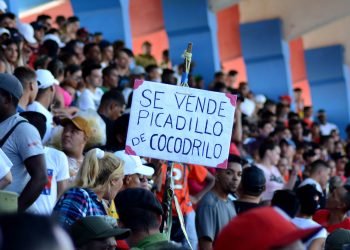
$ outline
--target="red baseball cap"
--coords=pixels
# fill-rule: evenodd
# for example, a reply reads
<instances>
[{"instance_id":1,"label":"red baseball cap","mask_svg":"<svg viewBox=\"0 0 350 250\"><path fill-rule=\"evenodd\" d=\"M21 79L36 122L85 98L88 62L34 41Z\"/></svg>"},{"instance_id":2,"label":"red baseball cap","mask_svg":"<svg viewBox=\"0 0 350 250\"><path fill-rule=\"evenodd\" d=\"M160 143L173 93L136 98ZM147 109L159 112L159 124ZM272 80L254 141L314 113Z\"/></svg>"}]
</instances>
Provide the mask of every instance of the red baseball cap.
<instances>
[{"instance_id":1,"label":"red baseball cap","mask_svg":"<svg viewBox=\"0 0 350 250\"><path fill-rule=\"evenodd\" d=\"M322 227L318 227L306 229L298 229L283 213L272 207L263 207L250 210L235 217L220 233L214 245L214 250L225 250L230 248L237 250L269 250L273 248L285 246L294 242L299 239L306 240L323 228Z\"/></svg>"}]
</instances>

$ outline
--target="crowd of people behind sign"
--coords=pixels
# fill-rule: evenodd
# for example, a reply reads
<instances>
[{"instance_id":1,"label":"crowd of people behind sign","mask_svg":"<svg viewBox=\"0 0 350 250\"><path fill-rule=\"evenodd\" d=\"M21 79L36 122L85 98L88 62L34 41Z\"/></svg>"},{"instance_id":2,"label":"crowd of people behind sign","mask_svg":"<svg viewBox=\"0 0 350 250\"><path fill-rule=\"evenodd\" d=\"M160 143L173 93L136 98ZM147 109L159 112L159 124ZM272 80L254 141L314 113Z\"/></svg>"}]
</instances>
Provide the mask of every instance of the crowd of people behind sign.
<instances>
[{"instance_id":1,"label":"crowd of people behind sign","mask_svg":"<svg viewBox=\"0 0 350 250\"><path fill-rule=\"evenodd\" d=\"M318 110L315 117L312 106L304 106L301 89L295 88L293 97L281 94L280 100L270 100L267 89L265 95L251 91L247 82L237 82L238 71L216 72L211 83L205 83L202 77L190 73L189 87L201 89L207 86L212 91L237 94L238 98L227 169L217 169L188 164L173 163L173 187L179 206L172 205L170 224L163 225L164 207L162 203L164 195L167 169L169 162L129 155L125 151L134 80L139 79L175 85L179 84L185 65L171 65L170 56L176 57L165 50L159 62L152 55L152 45L146 41L142 44L142 54L136 55L120 41L111 42L104 39L102 33L90 34L86 28L80 27L79 17L58 16L55 20L47 15L40 15L33 23L23 23L13 14L6 11L6 4L0 0L0 245L0 249L234 249L345 249L350 243L350 162L350 127L346 130L348 138L341 138L337 126L328 121L326 110ZM171 228L167 235L160 228Z\"/></svg>"}]
</instances>

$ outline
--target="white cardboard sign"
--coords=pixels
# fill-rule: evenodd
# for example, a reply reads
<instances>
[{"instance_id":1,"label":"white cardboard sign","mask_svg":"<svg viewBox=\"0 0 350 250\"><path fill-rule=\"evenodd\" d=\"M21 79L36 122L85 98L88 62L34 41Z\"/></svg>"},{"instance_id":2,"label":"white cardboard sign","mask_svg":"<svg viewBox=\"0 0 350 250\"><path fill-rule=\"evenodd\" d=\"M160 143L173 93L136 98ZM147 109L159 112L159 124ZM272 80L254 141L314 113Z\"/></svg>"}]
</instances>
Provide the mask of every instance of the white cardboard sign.
<instances>
[{"instance_id":1,"label":"white cardboard sign","mask_svg":"<svg viewBox=\"0 0 350 250\"><path fill-rule=\"evenodd\" d=\"M208 91L191 88L144 81L136 80L134 86L133 99L131 109L129 125L125 151L129 154L183 163L203 165L209 167L226 168L229 152L237 96L229 94Z\"/></svg>"}]
</instances>

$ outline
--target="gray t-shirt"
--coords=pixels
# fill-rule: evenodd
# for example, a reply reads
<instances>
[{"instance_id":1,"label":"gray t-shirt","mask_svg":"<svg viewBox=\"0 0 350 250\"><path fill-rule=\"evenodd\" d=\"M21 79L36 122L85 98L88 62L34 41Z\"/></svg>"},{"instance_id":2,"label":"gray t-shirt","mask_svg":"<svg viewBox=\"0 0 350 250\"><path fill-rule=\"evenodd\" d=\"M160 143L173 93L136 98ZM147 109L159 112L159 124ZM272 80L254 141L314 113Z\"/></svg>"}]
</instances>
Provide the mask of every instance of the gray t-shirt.
<instances>
[{"instance_id":1,"label":"gray t-shirt","mask_svg":"<svg viewBox=\"0 0 350 250\"><path fill-rule=\"evenodd\" d=\"M11 172L13 177L12 183L5 188L5 190L15 192L20 194L30 179L30 175L28 173L24 164L24 161L30 157L42 154L44 153L39 133L36 128L27 122L18 125L2 147L2 149L13 164L11 168ZM15 114L4 121L0 123L0 138L3 138L12 127L18 122L25 119L17 114Z\"/></svg>"},{"instance_id":2,"label":"gray t-shirt","mask_svg":"<svg viewBox=\"0 0 350 250\"><path fill-rule=\"evenodd\" d=\"M229 199L225 201L221 199L213 192L208 192L202 199L199 203L196 212L196 226L198 238L207 237L214 242L218 234L224 226L228 224L231 219L236 216L236 213L233 202Z\"/></svg>"}]
</instances>

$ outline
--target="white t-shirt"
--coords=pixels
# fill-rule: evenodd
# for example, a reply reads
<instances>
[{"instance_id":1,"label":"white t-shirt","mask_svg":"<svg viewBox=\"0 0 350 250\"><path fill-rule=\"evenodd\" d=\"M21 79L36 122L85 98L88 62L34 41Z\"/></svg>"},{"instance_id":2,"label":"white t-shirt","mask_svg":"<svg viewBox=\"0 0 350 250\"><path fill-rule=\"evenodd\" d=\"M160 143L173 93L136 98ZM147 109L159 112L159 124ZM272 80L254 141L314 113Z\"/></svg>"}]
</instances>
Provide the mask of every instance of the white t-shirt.
<instances>
[{"instance_id":1,"label":"white t-shirt","mask_svg":"<svg viewBox=\"0 0 350 250\"><path fill-rule=\"evenodd\" d=\"M2 179L10 170L13 165L9 158L6 155L0 147L0 179Z\"/></svg>"},{"instance_id":2,"label":"white t-shirt","mask_svg":"<svg viewBox=\"0 0 350 250\"><path fill-rule=\"evenodd\" d=\"M84 111L91 109L97 111L98 108L100 104L101 99L104 93L102 89L98 88L95 89L95 92L93 92L89 89L87 88L83 90L80 96L78 102L78 108Z\"/></svg>"},{"instance_id":3,"label":"white t-shirt","mask_svg":"<svg viewBox=\"0 0 350 250\"><path fill-rule=\"evenodd\" d=\"M65 154L62 152L53 148L45 147L44 149L45 155L45 159L47 168L47 172L49 181L45 186L41 194L35 202L28 208L27 212L44 215L51 215L53 209L57 200L57 182L63 181L69 179L69 175L68 160Z\"/></svg>"},{"instance_id":4,"label":"white t-shirt","mask_svg":"<svg viewBox=\"0 0 350 250\"><path fill-rule=\"evenodd\" d=\"M2 147L2 149L7 156L11 161L13 165L11 168L11 171L13 179L12 183L5 188L6 191L11 191L20 194L30 179L30 175L28 173L24 164L25 160L33 156L40 155L44 153L39 133L36 128L27 122L18 125L11 135ZM25 119L18 115L20 114L15 114L4 121L0 123L0 138L3 138L12 127L18 122Z\"/></svg>"},{"instance_id":5,"label":"white t-shirt","mask_svg":"<svg viewBox=\"0 0 350 250\"><path fill-rule=\"evenodd\" d=\"M311 228L320 227L321 225L311 219L309 219L296 217L292 219L292 222L298 227L302 229L306 229ZM327 239L327 230L324 228L321 229L321 230L306 242L304 244L306 247L308 249L313 240L321 238Z\"/></svg>"},{"instance_id":6,"label":"white t-shirt","mask_svg":"<svg viewBox=\"0 0 350 250\"><path fill-rule=\"evenodd\" d=\"M284 185L284 180L281 174L278 169L274 166L270 169L266 167L261 164L256 164L256 166L262 170L263 170L266 180L266 189L263 193L262 195L262 199L263 201L267 201L272 200L275 191L283 189Z\"/></svg>"},{"instance_id":7,"label":"white t-shirt","mask_svg":"<svg viewBox=\"0 0 350 250\"><path fill-rule=\"evenodd\" d=\"M53 117L52 113L47 110L42 104L36 101L35 101L27 107L27 111L33 111L38 112L42 114L46 117L46 131L43 140L43 144L50 140L52 134L53 124Z\"/></svg>"},{"instance_id":8,"label":"white t-shirt","mask_svg":"<svg viewBox=\"0 0 350 250\"><path fill-rule=\"evenodd\" d=\"M320 124L320 131L322 136L326 136L330 135L330 134L332 130L336 130L339 131L338 127L335 124L331 123L327 123L325 124Z\"/></svg>"},{"instance_id":9,"label":"white t-shirt","mask_svg":"<svg viewBox=\"0 0 350 250\"><path fill-rule=\"evenodd\" d=\"M313 179L312 178L308 178L304 180L299 186L300 187L307 185L311 185L315 186L316 190L322 194L323 194L323 191L319 183Z\"/></svg>"}]
</instances>

